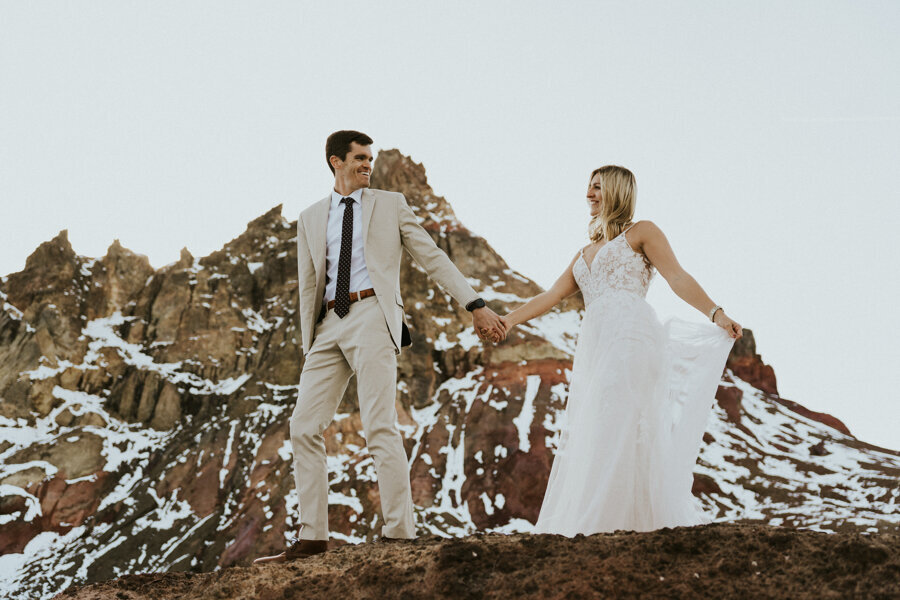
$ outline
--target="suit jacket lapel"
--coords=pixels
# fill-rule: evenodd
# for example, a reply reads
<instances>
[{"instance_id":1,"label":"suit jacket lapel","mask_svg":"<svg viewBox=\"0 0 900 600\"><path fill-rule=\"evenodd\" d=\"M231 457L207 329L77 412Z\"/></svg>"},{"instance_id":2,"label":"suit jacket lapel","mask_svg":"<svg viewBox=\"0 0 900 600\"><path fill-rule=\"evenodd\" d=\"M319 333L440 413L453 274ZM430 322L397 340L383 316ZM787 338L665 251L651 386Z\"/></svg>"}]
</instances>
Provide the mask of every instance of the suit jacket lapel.
<instances>
[{"instance_id":1,"label":"suit jacket lapel","mask_svg":"<svg viewBox=\"0 0 900 600\"><path fill-rule=\"evenodd\" d=\"M308 233L310 248L312 254L312 258L316 273L317 280L324 280L325 274L325 267L327 232L328 218L331 201L331 194L317 203L313 212L309 226Z\"/></svg>"},{"instance_id":2,"label":"suit jacket lapel","mask_svg":"<svg viewBox=\"0 0 900 600\"><path fill-rule=\"evenodd\" d=\"M373 192L367 188L364 188L362 194L361 199L362 221L363 246L366 247L368 235L369 224L370 224L375 203L375 196Z\"/></svg>"}]
</instances>

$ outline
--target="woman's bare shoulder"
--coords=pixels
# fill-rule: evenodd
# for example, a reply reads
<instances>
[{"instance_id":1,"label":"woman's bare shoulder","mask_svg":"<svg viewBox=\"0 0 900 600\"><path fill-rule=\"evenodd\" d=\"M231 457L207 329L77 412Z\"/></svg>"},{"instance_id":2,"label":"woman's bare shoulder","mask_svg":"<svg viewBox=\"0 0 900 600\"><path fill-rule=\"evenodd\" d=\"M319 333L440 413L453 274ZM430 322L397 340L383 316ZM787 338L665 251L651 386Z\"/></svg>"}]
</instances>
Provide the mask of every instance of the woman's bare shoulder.
<instances>
[{"instance_id":1,"label":"woman's bare shoulder","mask_svg":"<svg viewBox=\"0 0 900 600\"><path fill-rule=\"evenodd\" d=\"M631 230L636 231L640 231L657 230L660 228L651 220L646 219L635 222L631 228Z\"/></svg>"},{"instance_id":2,"label":"woman's bare shoulder","mask_svg":"<svg viewBox=\"0 0 900 600\"><path fill-rule=\"evenodd\" d=\"M651 220L639 220L624 233L626 240L635 251L643 253L645 248L648 244L653 245L658 244L660 240L664 240L665 237L661 229Z\"/></svg>"},{"instance_id":3,"label":"woman's bare shoulder","mask_svg":"<svg viewBox=\"0 0 900 600\"><path fill-rule=\"evenodd\" d=\"M655 236L663 235L662 231L652 220L639 220L628 231L633 237L629 236L630 239L645 240Z\"/></svg>"}]
</instances>

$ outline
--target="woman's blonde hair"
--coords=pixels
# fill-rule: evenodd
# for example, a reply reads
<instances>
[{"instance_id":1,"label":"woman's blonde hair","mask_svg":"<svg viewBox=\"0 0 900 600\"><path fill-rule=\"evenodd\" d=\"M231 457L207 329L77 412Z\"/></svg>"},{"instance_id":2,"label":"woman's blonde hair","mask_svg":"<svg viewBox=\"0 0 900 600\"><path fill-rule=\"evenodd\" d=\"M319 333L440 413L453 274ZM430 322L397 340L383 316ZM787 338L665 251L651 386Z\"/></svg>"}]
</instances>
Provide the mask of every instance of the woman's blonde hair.
<instances>
[{"instance_id":1,"label":"woman's blonde hair","mask_svg":"<svg viewBox=\"0 0 900 600\"><path fill-rule=\"evenodd\" d=\"M636 196L636 182L633 173L624 167L612 165L607 165L592 171L590 181L599 173L602 199L599 214L592 219L589 228L590 237L592 242L607 241L611 240L620 234L632 221L635 212Z\"/></svg>"}]
</instances>

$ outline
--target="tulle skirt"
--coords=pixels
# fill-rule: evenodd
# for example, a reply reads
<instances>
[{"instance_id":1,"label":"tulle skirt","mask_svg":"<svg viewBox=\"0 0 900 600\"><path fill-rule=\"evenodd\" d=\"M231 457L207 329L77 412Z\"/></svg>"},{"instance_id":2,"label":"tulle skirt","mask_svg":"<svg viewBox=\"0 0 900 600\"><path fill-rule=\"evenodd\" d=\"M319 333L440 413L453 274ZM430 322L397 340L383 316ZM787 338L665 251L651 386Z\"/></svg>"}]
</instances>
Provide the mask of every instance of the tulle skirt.
<instances>
[{"instance_id":1,"label":"tulle skirt","mask_svg":"<svg viewBox=\"0 0 900 600\"><path fill-rule=\"evenodd\" d=\"M715 324L671 319L663 325L645 299L630 293L611 293L596 299L587 306L578 341L561 435L536 529L540 533L555 533L570 536L620 530L648 531L660 528L698 524L707 521L692 494L693 471L716 390L734 339Z\"/></svg>"}]
</instances>

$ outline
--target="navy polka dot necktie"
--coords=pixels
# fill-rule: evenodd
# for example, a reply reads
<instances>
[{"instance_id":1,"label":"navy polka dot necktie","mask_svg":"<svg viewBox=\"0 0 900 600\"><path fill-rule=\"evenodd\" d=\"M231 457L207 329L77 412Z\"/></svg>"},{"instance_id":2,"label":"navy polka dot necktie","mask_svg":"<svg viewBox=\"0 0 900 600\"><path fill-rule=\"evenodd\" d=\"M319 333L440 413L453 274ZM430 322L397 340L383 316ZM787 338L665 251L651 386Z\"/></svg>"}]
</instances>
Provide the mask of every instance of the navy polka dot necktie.
<instances>
[{"instance_id":1,"label":"navy polka dot necktie","mask_svg":"<svg viewBox=\"0 0 900 600\"><path fill-rule=\"evenodd\" d=\"M335 302L335 312L341 319L349 313L350 299L350 267L352 251L353 229L353 198L345 197L340 202L345 205L343 218L341 244L338 265Z\"/></svg>"}]
</instances>

